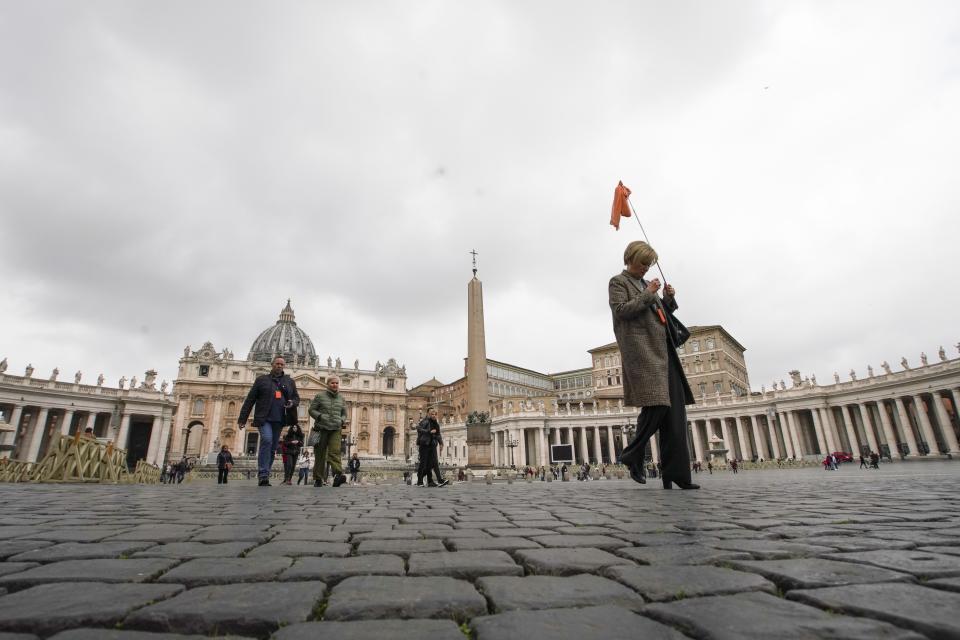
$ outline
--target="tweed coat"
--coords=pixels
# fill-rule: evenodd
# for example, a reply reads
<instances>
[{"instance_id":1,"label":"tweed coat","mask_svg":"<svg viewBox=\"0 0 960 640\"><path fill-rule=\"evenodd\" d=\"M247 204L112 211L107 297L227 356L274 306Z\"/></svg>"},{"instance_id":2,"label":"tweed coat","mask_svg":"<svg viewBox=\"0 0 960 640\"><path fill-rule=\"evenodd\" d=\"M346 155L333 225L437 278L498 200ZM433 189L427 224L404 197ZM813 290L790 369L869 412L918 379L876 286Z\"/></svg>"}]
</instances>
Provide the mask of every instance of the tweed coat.
<instances>
[{"instance_id":1,"label":"tweed coat","mask_svg":"<svg viewBox=\"0 0 960 640\"><path fill-rule=\"evenodd\" d=\"M620 351L625 404L634 407L657 406L670 406L668 379L668 361L673 358L683 380L686 404L692 404L694 400L684 375L677 354L668 345L667 328L660 321L654 305L660 296L649 292L624 271L609 280L609 300L616 339ZM663 297L662 302L668 312L676 310L678 306L674 297Z\"/></svg>"}]
</instances>

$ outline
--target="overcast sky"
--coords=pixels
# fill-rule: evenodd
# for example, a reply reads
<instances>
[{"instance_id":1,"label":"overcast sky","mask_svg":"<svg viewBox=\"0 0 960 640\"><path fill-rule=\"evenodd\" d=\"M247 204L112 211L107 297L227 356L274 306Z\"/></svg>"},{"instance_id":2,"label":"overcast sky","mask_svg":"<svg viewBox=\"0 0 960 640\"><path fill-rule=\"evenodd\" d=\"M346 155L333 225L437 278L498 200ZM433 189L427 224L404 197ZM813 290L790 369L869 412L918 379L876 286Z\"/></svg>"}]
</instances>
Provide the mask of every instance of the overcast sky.
<instances>
[{"instance_id":1,"label":"overcast sky","mask_svg":"<svg viewBox=\"0 0 960 640\"><path fill-rule=\"evenodd\" d=\"M721 324L743 344L754 390L794 368L828 383L834 370L845 372L935 353L941 343L956 358L960 229L960 4L953 2L365 2L64 2L0 0L0 282L0 354L19 375L29 361L44 378L56 365L68 380L80 368L89 383L102 371L110 384L153 367L172 380L184 346L211 341L244 357L258 333L275 322L288 297L319 353L367 368L392 356L407 366L410 387L433 376L448 382L462 375L466 344L466 293L472 248L479 252L489 357L547 373L589 366L587 350L613 340L606 281L621 269L622 248L641 233L632 219L617 232L608 224L614 186L623 179L680 302L679 316L686 324Z\"/></svg>"}]
</instances>

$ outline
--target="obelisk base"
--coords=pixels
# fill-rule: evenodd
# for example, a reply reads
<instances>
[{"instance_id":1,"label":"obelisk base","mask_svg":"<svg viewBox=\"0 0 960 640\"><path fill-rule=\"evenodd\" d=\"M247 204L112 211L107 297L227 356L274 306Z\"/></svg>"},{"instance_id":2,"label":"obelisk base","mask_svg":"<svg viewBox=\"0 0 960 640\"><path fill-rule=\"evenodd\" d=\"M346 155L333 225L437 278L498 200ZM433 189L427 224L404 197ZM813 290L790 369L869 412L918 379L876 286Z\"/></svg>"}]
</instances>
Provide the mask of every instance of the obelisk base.
<instances>
[{"instance_id":1,"label":"obelisk base","mask_svg":"<svg viewBox=\"0 0 960 640\"><path fill-rule=\"evenodd\" d=\"M467 433L467 450L468 466L471 470L492 469L492 446L491 423L473 423L466 425Z\"/></svg>"}]
</instances>

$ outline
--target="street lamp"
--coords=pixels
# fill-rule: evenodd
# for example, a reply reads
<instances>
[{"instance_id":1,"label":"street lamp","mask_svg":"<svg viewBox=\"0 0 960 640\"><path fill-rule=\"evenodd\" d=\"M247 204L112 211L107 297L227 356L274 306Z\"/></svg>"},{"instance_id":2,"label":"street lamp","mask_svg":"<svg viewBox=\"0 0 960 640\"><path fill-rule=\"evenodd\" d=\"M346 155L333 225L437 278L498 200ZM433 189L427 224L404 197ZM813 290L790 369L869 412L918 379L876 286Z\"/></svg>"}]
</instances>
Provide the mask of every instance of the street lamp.
<instances>
[{"instance_id":1,"label":"street lamp","mask_svg":"<svg viewBox=\"0 0 960 640\"><path fill-rule=\"evenodd\" d=\"M514 456L513 451L515 447L519 446L519 439L508 439L506 442L506 446L510 448L511 466L513 468L515 468Z\"/></svg>"},{"instance_id":2,"label":"street lamp","mask_svg":"<svg viewBox=\"0 0 960 640\"><path fill-rule=\"evenodd\" d=\"M632 443L634 434L636 431L636 425L629 423L621 426L622 431L626 436L626 440L628 446ZM622 449L621 451L621 457L622 455Z\"/></svg>"},{"instance_id":3,"label":"street lamp","mask_svg":"<svg viewBox=\"0 0 960 640\"><path fill-rule=\"evenodd\" d=\"M346 434L341 434L341 455L346 454L346 458L349 459L350 457L350 448L356 444L356 442L350 438L350 436Z\"/></svg>"}]
</instances>

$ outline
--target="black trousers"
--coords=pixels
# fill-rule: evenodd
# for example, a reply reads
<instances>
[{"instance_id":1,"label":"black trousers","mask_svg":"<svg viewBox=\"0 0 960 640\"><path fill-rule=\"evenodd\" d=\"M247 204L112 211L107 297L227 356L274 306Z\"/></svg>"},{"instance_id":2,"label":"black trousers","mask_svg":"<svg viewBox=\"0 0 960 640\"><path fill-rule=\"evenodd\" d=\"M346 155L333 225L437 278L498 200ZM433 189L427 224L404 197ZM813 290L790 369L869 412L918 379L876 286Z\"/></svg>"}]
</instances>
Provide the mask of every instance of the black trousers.
<instances>
[{"instance_id":1,"label":"black trousers","mask_svg":"<svg viewBox=\"0 0 960 640\"><path fill-rule=\"evenodd\" d=\"M668 384L671 406L660 405L643 407L638 418L636 434L632 442L624 449L623 454L636 451L639 460L638 465L642 466L643 454L650 438L660 432L661 475L664 480L690 483L691 473L687 436L687 421L682 373L674 357L668 357Z\"/></svg>"},{"instance_id":2,"label":"black trousers","mask_svg":"<svg viewBox=\"0 0 960 640\"><path fill-rule=\"evenodd\" d=\"M228 482L228 478L229 470L224 468L218 468L218 484L225 484Z\"/></svg>"},{"instance_id":3,"label":"black trousers","mask_svg":"<svg viewBox=\"0 0 960 640\"><path fill-rule=\"evenodd\" d=\"M417 483L420 484L425 476L428 483L432 483L431 474L432 471L438 484L442 479L439 465L437 443L429 445L422 445L418 446L419 454L419 462L417 472Z\"/></svg>"}]
</instances>

